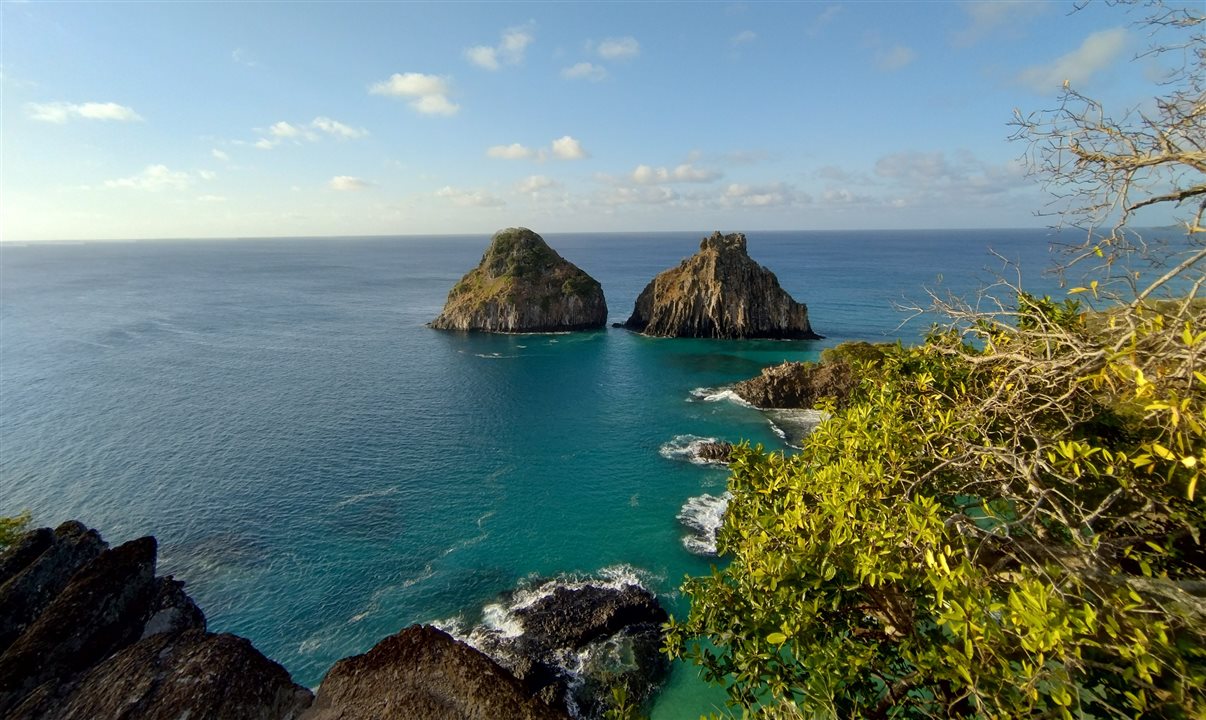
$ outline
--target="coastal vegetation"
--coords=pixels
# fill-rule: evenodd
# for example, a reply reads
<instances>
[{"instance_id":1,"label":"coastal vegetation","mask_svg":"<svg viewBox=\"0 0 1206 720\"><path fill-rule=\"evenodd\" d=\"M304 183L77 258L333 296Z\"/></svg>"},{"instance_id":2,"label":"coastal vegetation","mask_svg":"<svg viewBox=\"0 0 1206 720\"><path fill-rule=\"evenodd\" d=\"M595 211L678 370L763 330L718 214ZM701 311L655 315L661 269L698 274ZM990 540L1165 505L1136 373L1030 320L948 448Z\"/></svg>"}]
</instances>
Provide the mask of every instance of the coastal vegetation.
<instances>
[{"instance_id":1,"label":"coastal vegetation","mask_svg":"<svg viewBox=\"0 0 1206 720\"><path fill-rule=\"evenodd\" d=\"M1206 333L1201 302L1206 166L1206 45L1201 11L1156 5L1141 23L1157 41L1154 56L1184 53L1187 62L1165 80L1151 109L1111 120L1099 104L1066 87L1056 110L1016 118L1019 139L1029 142L1031 168L1053 188L1060 222L1086 231L1064 267L1088 275L1066 298L1035 297L1004 281L982 299L932 298L947 319L919 346L887 349L880 358L849 358L859 381L841 407L831 398L819 404L830 413L795 456L738 447L731 460L730 502L718 546L728 565L683 585L692 602L690 616L670 622L667 651L697 661L707 679L726 684L733 704L764 717L1203 717L1206 713L1206 558L1201 536L1206 512ZM1130 227L1142 208L1169 204L1188 209L1181 237L1162 247L1145 243Z\"/></svg>"},{"instance_id":2,"label":"coastal vegetation","mask_svg":"<svg viewBox=\"0 0 1206 720\"><path fill-rule=\"evenodd\" d=\"M13 543L24 534L31 520L31 516L29 512L24 512L15 516L0 516L0 550L3 550Z\"/></svg>"}]
</instances>

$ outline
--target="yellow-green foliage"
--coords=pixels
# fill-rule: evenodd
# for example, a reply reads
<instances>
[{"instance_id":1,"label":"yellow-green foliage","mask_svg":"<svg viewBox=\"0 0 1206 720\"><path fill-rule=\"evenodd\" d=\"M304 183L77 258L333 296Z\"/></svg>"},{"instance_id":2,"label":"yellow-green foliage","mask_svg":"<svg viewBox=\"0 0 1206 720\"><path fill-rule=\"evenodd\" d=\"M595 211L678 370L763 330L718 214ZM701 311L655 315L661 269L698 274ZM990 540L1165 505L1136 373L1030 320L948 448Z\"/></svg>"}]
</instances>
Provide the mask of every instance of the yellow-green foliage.
<instances>
[{"instance_id":1,"label":"yellow-green foliage","mask_svg":"<svg viewBox=\"0 0 1206 720\"><path fill-rule=\"evenodd\" d=\"M27 511L16 516L0 517L0 551L12 544L26 531L31 520L31 514Z\"/></svg>"},{"instance_id":2,"label":"yellow-green foliage","mask_svg":"<svg viewBox=\"0 0 1206 720\"><path fill-rule=\"evenodd\" d=\"M1204 717L1206 602L1186 592L1206 578L1200 535L1204 511L1201 477L1206 460L1206 379L1198 362L1206 343L1200 315L1186 302L1161 312L1141 304L1112 314L1107 326L1088 329L1078 305L1022 295L1013 322L982 321L972 347L955 333L937 334L921 347L888 349L846 406L818 428L796 457L740 448L731 466L731 501L719 545L731 564L683 585L693 604L688 618L671 623L668 651L697 660L709 679L727 684L734 702L773 717Z\"/></svg>"}]
</instances>

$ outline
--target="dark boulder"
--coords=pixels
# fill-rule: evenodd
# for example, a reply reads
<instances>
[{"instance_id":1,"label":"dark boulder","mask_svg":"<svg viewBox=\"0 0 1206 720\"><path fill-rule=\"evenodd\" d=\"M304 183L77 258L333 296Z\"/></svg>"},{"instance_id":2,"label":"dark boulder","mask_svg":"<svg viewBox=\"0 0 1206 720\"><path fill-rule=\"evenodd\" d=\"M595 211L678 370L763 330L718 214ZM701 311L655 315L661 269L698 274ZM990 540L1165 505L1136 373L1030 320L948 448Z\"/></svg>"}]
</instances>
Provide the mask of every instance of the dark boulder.
<instances>
[{"instance_id":1,"label":"dark boulder","mask_svg":"<svg viewBox=\"0 0 1206 720\"><path fill-rule=\"evenodd\" d=\"M660 651L663 639L661 627L669 618L650 591L637 585L610 586L583 584L572 586L558 586L534 602L513 612L524 628L522 635L510 644L505 656L514 659L507 665L537 694L548 701L560 703L584 719L601 717L609 705L613 688L624 686L632 702L638 705L648 700L668 672L668 663Z\"/></svg>"},{"instance_id":2,"label":"dark boulder","mask_svg":"<svg viewBox=\"0 0 1206 720\"><path fill-rule=\"evenodd\" d=\"M820 338L812 330L805 305L797 302L782 288L773 272L749 258L745 234L738 233L726 235L717 232L702 240L699 252L656 276L639 295L625 327L647 335L669 337L811 339Z\"/></svg>"},{"instance_id":3,"label":"dark boulder","mask_svg":"<svg viewBox=\"0 0 1206 720\"><path fill-rule=\"evenodd\" d=\"M98 534L77 522L64 522L53 531L43 528L28 532L0 555L0 653L4 652L68 584L74 574L98 556L107 547Z\"/></svg>"},{"instance_id":4,"label":"dark boulder","mask_svg":"<svg viewBox=\"0 0 1206 720\"><path fill-rule=\"evenodd\" d=\"M696 452L696 457L700 460L713 463L728 464L731 460L732 455L734 448L733 444L725 441L701 442Z\"/></svg>"},{"instance_id":5,"label":"dark boulder","mask_svg":"<svg viewBox=\"0 0 1206 720\"><path fill-rule=\"evenodd\" d=\"M295 720L311 704L311 692L294 684L284 668L260 654L248 640L228 634L211 634L198 629L178 634L158 633L125 648L86 673L65 697L45 706L46 695L33 695L12 714L12 720L91 720L95 718L125 718L143 720L176 720L180 718L219 718L223 720Z\"/></svg>"},{"instance_id":6,"label":"dark boulder","mask_svg":"<svg viewBox=\"0 0 1206 720\"><path fill-rule=\"evenodd\" d=\"M432 627L415 625L381 641L367 653L343 659L334 665L323 680L313 706L304 720L376 720L384 718L422 718L430 720L566 720L564 714L531 697L523 684L487 656Z\"/></svg>"},{"instance_id":7,"label":"dark boulder","mask_svg":"<svg viewBox=\"0 0 1206 720\"><path fill-rule=\"evenodd\" d=\"M156 588L154 578L156 543L153 537L144 537L104 551L80 571L0 657L0 713L17 705L26 694L45 681L62 682L140 638Z\"/></svg>"}]
</instances>

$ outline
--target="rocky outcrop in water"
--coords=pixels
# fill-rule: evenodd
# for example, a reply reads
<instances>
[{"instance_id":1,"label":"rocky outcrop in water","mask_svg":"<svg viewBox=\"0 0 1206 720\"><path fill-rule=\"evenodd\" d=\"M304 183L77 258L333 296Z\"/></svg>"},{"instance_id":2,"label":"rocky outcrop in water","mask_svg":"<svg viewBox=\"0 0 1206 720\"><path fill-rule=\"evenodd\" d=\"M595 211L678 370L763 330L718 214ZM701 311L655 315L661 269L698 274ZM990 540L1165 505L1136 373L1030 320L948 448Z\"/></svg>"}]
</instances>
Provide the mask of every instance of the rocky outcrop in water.
<instances>
[{"instance_id":1,"label":"rocky outcrop in water","mask_svg":"<svg viewBox=\"0 0 1206 720\"><path fill-rule=\"evenodd\" d=\"M433 329L509 333L576 331L601 328L606 324L607 308L600 283L560 256L536 233L526 228L508 228L495 234L478 267L467 274L451 289L442 313L429 324Z\"/></svg>"},{"instance_id":2,"label":"rocky outcrop in water","mask_svg":"<svg viewBox=\"0 0 1206 720\"><path fill-rule=\"evenodd\" d=\"M701 461L720 464L728 464L731 460L732 455L734 448L734 444L724 441L714 441L701 443L697 451L697 456Z\"/></svg>"},{"instance_id":3,"label":"rocky outcrop in water","mask_svg":"<svg viewBox=\"0 0 1206 720\"><path fill-rule=\"evenodd\" d=\"M780 286L774 273L752 260L748 255L746 237L740 233L726 235L716 232L701 241L699 252L656 276L640 294L625 327L647 335L668 337L813 339L817 338L810 325L806 306L793 300Z\"/></svg>"},{"instance_id":4,"label":"rocky outcrop in water","mask_svg":"<svg viewBox=\"0 0 1206 720\"><path fill-rule=\"evenodd\" d=\"M55 528L30 531L0 556L0 716L14 720L120 717L155 718L204 717L272 719L296 718L310 702L310 691L293 684L285 670L259 653L244 639L206 633L204 616L175 579L155 576L157 543L148 536L109 549L97 533L73 521Z\"/></svg>"},{"instance_id":5,"label":"rocky outcrop in water","mask_svg":"<svg viewBox=\"0 0 1206 720\"><path fill-rule=\"evenodd\" d=\"M840 402L845 400L857 382L851 369L847 364L822 365L806 362L785 362L779 365L764 369L759 376L736 383L732 390L740 397L758 408L811 408L822 397L832 397Z\"/></svg>"},{"instance_id":6,"label":"rocky outcrop in water","mask_svg":"<svg viewBox=\"0 0 1206 720\"><path fill-rule=\"evenodd\" d=\"M843 406L860 380L854 365L873 367L880 362L892 346L862 342L842 343L822 352L821 363L799 362L787 362L764 369L759 376L734 384L733 391L742 399L759 408L812 408L820 398L828 397L834 399L838 407Z\"/></svg>"},{"instance_id":7,"label":"rocky outcrop in water","mask_svg":"<svg viewBox=\"0 0 1206 720\"><path fill-rule=\"evenodd\" d=\"M669 618L650 591L630 582L553 580L533 589L519 591L502 602L504 631L494 626L479 626L470 633L469 641L499 662L523 682L531 694L577 718L601 718L609 705L613 688L625 687L629 701L638 706L649 699L668 673L668 663L660 651L663 639L661 627Z\"/></svg>"},{"instance_id":8,"label":"rocky outcrop in water","mask_svg":"<svg viewBox=\"0 0 1206 720\"><path fill-rule=\"evenodd\" d=\"M323 681L313 707L305 716L305 720L373 720L390 717L423 718L429 720L567 720L567 716L533 697L520 681L488 657L433 627L415 625L381 641L367 653L343 659L333 666Z\"/></svg>"}]
</instances>

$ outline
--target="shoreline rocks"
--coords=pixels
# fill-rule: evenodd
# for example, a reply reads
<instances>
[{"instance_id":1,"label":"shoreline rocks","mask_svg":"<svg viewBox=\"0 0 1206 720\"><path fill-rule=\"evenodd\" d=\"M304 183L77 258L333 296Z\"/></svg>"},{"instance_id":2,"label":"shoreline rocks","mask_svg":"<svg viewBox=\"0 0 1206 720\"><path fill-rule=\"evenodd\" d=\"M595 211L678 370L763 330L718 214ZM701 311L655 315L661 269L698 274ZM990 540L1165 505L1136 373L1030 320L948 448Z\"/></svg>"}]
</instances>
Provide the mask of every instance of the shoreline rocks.
<instances>
[{"instance_id":1,"label":"shoreline rocks","mask_svg":"<svg viewBox=\"0 0 1206 720\"><path fill-rule=\"evenodd\" d=\"M369 652L340 660L327 672L314 703L304 720L374 720L387 717L410 717L434 720L568 720L568 716L530 695L523 683L489 657L432 626L413 625L379 642Z\"/></svg>"},{"instance_id":2,"label":"shoreline rocks","mask_svg":"<svg viewBox=\"0 0 1206 720\"><path fill-rule=\"evenodd\" d=\"M809 323L806 305L797 302L782 288L773 272L755 262L748 256L746 236L740 232L726 235L716 232L702 240L699 252L657 275L638 296L632 314L624 324L627 328L650 336L737 339L767 338L774 339L820 339Z\"/></svg>"},{"instance_id":3,"label":"shoreline rocks","mask_svg":"<svg viewBox=\"0 0 1206 720\"><path fill-rule=\"evenodd\" d=\"M436 720L566 720L570 717L601 718L609 707L612 688L624 684L634 704L648 700L669 669L661 652L663 623L669 618L650 591L631 582L552 582L518 601L508 613L524 632L492 637L483 651L433 627L414 625L380 641L366 653L341 660L330 669L315 695L242 637L207 632L205 616L176 579L156 575L157 541L147 536L110 548L96 532L76 522L30 531L0 553L0 716L10 720L87 720L98 717L163 719L191 717L231 720L371 720L388 717L421 717Z\"/></svg>"},{"instance_id":4,"label":"shoreline rocks","mask_svg":"<svg viewBox=\"0 0 1206 720\"><path fill-rule=\"evenodd\" d=\"M483 623L469 631L465 641L484 652L520 679L532 694L573 717L593 720L603 717L611 702L611 691L618 687L626 687L628 700L637 706L649 700L667 675L670 665L660 651L663 640L661 627L669 618L652 593L624 574L617 579L551 580L532 588L520 588L483 609Z\"/></svg>"},{"instance_id":5,"label":"shoreline rocks","mask_svg":"<svg viewBox=\"0 0 1206 720\"><path fill-rule=\"evenodd\" d=\"M833 398L839 408L845 403L860 380L855 367L856 363L871 367L877 365L892 346L871 344L866 342L848 342L823 350L820 363L788 361L765 369L757 376L734 384L732 389L741 399L760 409L812 409L818 400L825 397Z\"/></svg>"},{"instance_id":6,"label":"shoreline rocks","mask_svg":"<svg viewBox=\"0 0 1206 720\"><path fill-rule=\"evenodd\" d=\"M95 531L69 521L52 531L44 528L28 532L0 556L0 716L13 720L38 719L62 720L101 717L173 718L185 716L260 719L295 719L310 702L311 692L293 683L285 669L262 655L247 640L207 632L204 615L173 578L155 576L157 544L153 537L144 537L110 548Z\"/></svg>"},{"instance_id":7,"label":"shoreline rocks","mask_svg":"<svg viewBox=\"0 0 1206 720\"><path fill-rule=\"evenodd\" d=\"M442 312L429 325L432 329L498 333L529 333L592 330L605 327L607 308L601 285L592 277L560 256L535 232L523 227L503 229L494 235L479 265L468 273L451 289Z\"/></svg>"}]
</instances>

